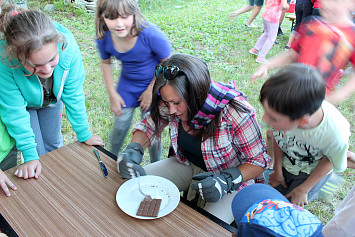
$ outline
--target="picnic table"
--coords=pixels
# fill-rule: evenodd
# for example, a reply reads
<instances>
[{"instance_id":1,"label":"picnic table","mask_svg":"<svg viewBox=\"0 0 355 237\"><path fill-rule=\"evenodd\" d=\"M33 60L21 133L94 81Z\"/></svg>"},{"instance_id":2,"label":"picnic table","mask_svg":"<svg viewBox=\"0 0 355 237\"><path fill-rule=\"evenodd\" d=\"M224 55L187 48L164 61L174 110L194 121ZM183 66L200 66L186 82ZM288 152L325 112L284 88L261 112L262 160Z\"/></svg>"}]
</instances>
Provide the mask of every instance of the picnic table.
<instances>
[{"instance_id":1,"label":"picnic table","mask_svg":"<svg viewBox=\"0 0 355 237\"><path fill-rule=\"evenodd\" d=\"M115 156L100 147L88 146L78 141L41 156L42 173L39 179L20 179L13 175L15 168L4 171L19 190L13 191L11 197L6 197L1 191L0 196L0 212L2 216L0 220L0 229L9 236L232 236L236 229L210 214L205 212L182 198L175 209L166 216L154 219L144 220L129 216L119 208L116 202L116 192L124 182L117 170ZM97 158L94 153L94 149L98 149L102 162L106 165L108 172L108 178L104 177Z\"/></svg>"}]
</instances>

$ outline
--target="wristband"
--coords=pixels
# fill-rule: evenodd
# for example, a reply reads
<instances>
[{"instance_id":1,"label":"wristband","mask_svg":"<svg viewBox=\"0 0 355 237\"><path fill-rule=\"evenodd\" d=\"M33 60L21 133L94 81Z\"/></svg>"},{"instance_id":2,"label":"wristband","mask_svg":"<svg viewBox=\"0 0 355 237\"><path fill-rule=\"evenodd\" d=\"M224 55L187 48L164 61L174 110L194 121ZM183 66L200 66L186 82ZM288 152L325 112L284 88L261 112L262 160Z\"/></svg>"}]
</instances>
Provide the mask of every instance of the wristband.
<instances>
[{"instance_id":1,"label":"wristband","mask_svg":"<svg viewBox=\"0 0 355 237\"><path fill-rule=\"evenodd\" d=\"M131 143L126 147L132 149L133 149L137 151L139 151L142 156L144 155L144 150L142 146L141 145L141 144L134 142L135 143Z\"/></svg>"}]
</instances>

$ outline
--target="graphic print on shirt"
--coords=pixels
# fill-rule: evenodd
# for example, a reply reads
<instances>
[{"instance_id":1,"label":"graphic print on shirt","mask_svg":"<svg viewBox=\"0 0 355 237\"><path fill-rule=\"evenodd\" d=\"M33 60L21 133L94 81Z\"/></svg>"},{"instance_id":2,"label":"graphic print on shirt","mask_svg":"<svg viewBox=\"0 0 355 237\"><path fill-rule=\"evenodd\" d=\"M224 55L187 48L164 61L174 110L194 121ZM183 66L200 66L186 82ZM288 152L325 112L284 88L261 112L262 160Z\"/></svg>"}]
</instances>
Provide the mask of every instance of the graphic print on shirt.
<instances>
[{"instance_id":1,"label":"graphic print on shirt","mask_svg":"<svg viewBox=\"0 0 355 237\"><path fill-rule=\"evenodd\" d=\"M277 131L277 133L274 132L275 139L277 143L281 149L284 153L285 157L290 161L292 165L301 167L301 164L306 162L306 163L311 164L316 161L316 157L319 157L320 151L320 150L316 148L309 144L305 143L305 141L296 139L295 135L291 135L289 134L287 135L285 131Z\"/></svg>"}]
</instances>

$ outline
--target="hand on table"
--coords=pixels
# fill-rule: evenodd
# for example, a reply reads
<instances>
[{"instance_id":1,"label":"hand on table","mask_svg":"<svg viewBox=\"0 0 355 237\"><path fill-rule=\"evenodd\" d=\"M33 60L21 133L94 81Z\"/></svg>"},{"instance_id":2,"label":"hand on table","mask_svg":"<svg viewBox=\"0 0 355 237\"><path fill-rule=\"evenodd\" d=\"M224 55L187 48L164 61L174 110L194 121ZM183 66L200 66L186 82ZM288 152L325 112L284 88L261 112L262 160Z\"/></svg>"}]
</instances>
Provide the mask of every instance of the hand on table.
<instances>
[{"instance_id":1,"label":"hand on table","mask_svg":"<svg viewBox=\"0 0 355 237\"><path fill-rule=\"evenodd\" d=\"M138 143L130 143L118 158L117 163L118 169L120 173L123 178L133 178L141 176L146 175L144 168L143 168L139 165L141 162L144 154L144 150L142 146Z\"/></svg>"},{"instance_id":2,"label":"hand on table","mask_svg":"<svg viewBox=\"0 0 355 237\"><path fill-rule=\"evenodd\" d=\"M41 173L42 166L39 160L33 160L24 163L18 166L14 174L16 176L19 178L27 179L30 178L34 178L38 179Z\"/></svg>"},{"instance_id":3,"label":"hand on table","mask_svg":"<svg viewBox=\"0 0 355 237\"><path fill-rule=\"evenodd\" d=\"M84 142L87 145L98 145L102 147L104 147L104 143L100 136L96 135L92 135L92 137L88 139L88 140Z\"/></svg>"},{"instance_id":4,"label":"hand on table","mask_svg":"<svg viewBox=\"0 0 355 237\"><path fill-rule=\"evenodd\" d=\"M285 196L287 198L291 198L291 203L292 203L299 206L303 207L308 204L308 192L304 191L301 186L298 186Z\"/></svg>"},{"instance_id":5,"label":"hand on table","mask_svg":"<svg viewBox=\"0 0 355 237\"><path fill-rule=\"evenodd\" d=\"M17 188L10 180L2 170L0 170L0 185L6 196L11 196L11 194L8 188L9 187L13 190L17 190Z\"/></svg>"}]
</instances>

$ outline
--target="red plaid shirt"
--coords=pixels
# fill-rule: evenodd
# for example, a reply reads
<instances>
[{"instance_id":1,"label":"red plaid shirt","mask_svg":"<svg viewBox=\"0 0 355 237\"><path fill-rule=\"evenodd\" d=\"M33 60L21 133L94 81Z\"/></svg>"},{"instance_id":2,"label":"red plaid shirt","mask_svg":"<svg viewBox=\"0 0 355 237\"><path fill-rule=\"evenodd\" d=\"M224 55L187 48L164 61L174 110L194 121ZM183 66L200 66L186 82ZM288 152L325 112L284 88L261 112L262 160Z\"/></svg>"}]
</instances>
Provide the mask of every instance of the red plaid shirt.
<instances>
[{"instance_id":1,"label":"red plaid shirt","mask_svg":"<svg viewBox=\"0 0 355 237\"><path fill-rule=\"evenodd\" d=\"M220 118L220 125L215 136L202 141L201 146L202 154L208 171L218 173L227 169L240 166L242 164L247 163L265 168L269 165L270 158L267 154L266 146L261 133L260 128L257 122L254 111L250 104L239 97L235 98L240 101L250 108L252 112L246 113L242 112L238 112L228 103L222 111ZM177 144L179 120L176 116L170 116L168 107L162 103L160 106L160 112L163 117L167 118L166 122L161 129L161 132L165 126L169 125L171 142L174 151L178 160L182 163L188 165L189 163L183 151ZM133 133L138 130L146 134L153 145L157 140L153 136L155 129L154 124L150 115L135 126ZM246 180L241 186L241 188L246 186L255 182L264 183L264 176L263 174L252 180Z\"/></svg>"}]
</instances>

